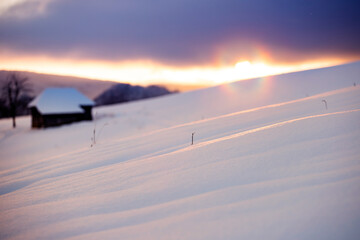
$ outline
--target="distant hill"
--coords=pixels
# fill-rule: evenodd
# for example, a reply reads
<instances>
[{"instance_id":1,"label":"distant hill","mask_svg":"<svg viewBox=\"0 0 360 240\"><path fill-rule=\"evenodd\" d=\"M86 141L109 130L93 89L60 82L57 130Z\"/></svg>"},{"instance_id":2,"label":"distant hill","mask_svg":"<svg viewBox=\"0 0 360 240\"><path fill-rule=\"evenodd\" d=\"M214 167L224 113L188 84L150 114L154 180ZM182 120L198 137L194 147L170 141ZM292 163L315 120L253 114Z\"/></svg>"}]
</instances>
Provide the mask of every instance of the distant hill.
<instances>
[{"instance_id":1,"label":"distant hill","mask_svg":"<svg viewBox=\"0 0 360 240\"><path fill-rule=\"evenodd\" d=\"M112 86L118 82L108 81L94 80L90 79L68 76L63 76L46 74L42 74L30 72L20 71L0 71L0 83L5 80L7 75L11 72L15 72L24 77L28 77L30 82L32 85L33 92L32 95L35 96L42 92L45 88L50 87L72 87L77 88L81 92L90 98L93 99L99 95L104 91Z\"/></svg>"},{"instance_id":2,"label":"distant hill","mask_svg":"<svg viewBox=\"0 0 360 240\"><path fill-rule=\"evenodd\" d=\"M31 100L31 99L41 93L45 88L52 87L74 87L87 96L92 99L95 99L97 105L105 105L126 102L159 96L175 92L169 90L165 87L161 86L155 86L155 85L146 87L138 86L110 81L95 80L77 77L43 74L21 71L0 71L0 87L3 81L5 81L9 73L15 72L17 74L21 77L26 77L28 78L33 90L29 96L24 96L21 100L21 102L17 111L17 115L25 115L30 114L27 105ZM9 111L4 101L0 95L0 118L9 117Z\"/></svg>"},{"instance_id":3,"label":"distant hill","mask_svg":"<svg viewBox=\"0 0 360 240\"><path fill-rule=\"evenodd\" d=\"M128 84L124 84L120 83L111 87L107 90L102 93L102 94L95 98L96 105L107 105L111 104L127 102L137 100L149 98L156 97L172 93L175 93L167 89L167 88L159 86L151 86L145 87L139 86L135 86Z\"/></svg>"},{"instance_id":4,"label":"distant hill","mask_svg":"<svg viewBox=\"0 0 360 240\"><path fill-rule=\"evenodd\" d=\"M9 72L16 72L21 76L28 77L30 81L33 86L33 95L36 96L46 88L49 87L74 87L87 96L92 99L94 99L104 92L106 90L118 83L114 81L98 80L77 77L46 74L42 74L38 73L23 71L12 71L0 70L0 84L4 80ZM164 87L170 90L171 92L176 91L180 91L180 92L198 89L207 87L208 86L200 85L174 84L166 84L160 83L155 85Z\"/></svg>"}]
</instances>

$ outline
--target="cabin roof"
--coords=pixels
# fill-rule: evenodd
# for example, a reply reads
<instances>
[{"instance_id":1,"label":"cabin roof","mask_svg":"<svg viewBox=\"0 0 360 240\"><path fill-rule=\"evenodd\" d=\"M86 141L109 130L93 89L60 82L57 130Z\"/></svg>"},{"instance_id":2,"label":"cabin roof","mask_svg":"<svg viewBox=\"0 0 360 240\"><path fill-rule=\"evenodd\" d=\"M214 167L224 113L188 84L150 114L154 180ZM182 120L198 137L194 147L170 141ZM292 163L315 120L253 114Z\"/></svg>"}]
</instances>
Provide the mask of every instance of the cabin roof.
<instances>
[{"instance_id":1,"label":"cabin roof","mask_svg":"<svg viewBox=\"0 0 360 240\"><path fill-rule=\"evenodd\" d=\"M93 106L94 102L74 88L47 88L39 95L35 99L29 103L28 107L36 107L40 113L45 114L56 114L77 113L84 113L84 109L81 108L81 106Z\"/></svg>"}]
</instances>

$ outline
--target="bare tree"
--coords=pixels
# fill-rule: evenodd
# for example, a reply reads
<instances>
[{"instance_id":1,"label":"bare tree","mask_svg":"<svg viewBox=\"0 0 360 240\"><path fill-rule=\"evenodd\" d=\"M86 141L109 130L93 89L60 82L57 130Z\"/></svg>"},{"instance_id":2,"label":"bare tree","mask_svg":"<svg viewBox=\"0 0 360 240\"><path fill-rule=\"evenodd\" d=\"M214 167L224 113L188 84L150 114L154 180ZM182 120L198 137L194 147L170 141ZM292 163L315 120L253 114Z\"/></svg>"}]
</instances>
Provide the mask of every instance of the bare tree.
<instances>
[{"instance_id":1,"label":"bare tree","mask_svg":"<svg viewBox=\"0 0 360 240\"><path fill-rule=\"evenodd\" d=\"M1 88L1 94L9 108L10 115L12 118L13 128L17 127L16 126L16 119L17 110L19 106L21 96L31 91L31 87L28 81L28 77L21 77L15 73L9 73L7 76L5 81Z\"/></svg>"}]
</instances>

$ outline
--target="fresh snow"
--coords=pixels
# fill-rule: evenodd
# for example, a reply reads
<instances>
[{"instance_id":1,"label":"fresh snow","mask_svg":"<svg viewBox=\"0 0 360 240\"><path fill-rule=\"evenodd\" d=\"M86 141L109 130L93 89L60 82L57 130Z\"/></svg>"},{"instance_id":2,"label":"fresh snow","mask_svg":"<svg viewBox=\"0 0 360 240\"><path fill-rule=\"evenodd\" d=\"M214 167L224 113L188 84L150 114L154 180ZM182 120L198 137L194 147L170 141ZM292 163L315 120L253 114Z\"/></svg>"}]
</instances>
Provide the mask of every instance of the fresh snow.
<instances>
[{"instance_id":1,"label":"fresh snow","mask_svg":"<svg viewBox=\"0 0 360 240\"><path fill-rule=\"evenodd\" d=\"M18 118L19 129L11 130L10 120L0 120L0 239L250 239L360 239L360 150L358 146L360 141L360 62L348 65L251 80L139 102L93 109L96 121L79 123L42 130L30 130L30 117ZM91 140L95 128L96 143ZM194 132L194 145L189 145ZM323 100L327 102L326 110Z\"/></svg>"},{"instance_id":2,"label":"fresh snow","mask_svg":"<svg viewBox=\"0 0 360 240\"><path fill-rule=\"evenodd\" d=\"M74 88L46 88L42 93L37 96L34 100L29 103L28 107L36 107L40 113L45 114L51 114L74 113L82 113L85 111L80 106L93 106L94 102Z\"/></svg>"}]
</instances>

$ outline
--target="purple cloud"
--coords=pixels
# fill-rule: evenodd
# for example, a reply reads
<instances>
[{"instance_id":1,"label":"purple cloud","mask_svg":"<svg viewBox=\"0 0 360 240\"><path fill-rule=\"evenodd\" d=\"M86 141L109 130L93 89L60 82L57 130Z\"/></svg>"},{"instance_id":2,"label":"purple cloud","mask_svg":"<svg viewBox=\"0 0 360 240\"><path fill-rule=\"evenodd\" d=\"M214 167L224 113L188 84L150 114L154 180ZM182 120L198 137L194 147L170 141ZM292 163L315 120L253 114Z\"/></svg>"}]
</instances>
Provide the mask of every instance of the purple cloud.
<instances>
[{"instance_id":1,"label":"purple cloud","mask_svg":"<svg viewBox=\"0 0 360 240\"><path fill-rule=\"evenodd\" d=\"M220 46L231 53L229 58L247 56L254 54L256 44L264 46L270 50L276 59L301 60L319 55L343 55L360 56L360 15L357 10L360 6L359 1L325 0L296 0L292 1L276 0L166 0L124 0L120 1L110 0L103 1L87 0L66 0L58 1L54 0L47 3L45 14L35 15L31 18L21 19L5 15L0 18L0 49L7 49L30 54L39 53L54 56L66 56L70 54L77 57L110 60L153 59L161 62L173 64L206 64L217 54ZM29 8L27 3L17 7Z\"/></svg>"}]
</instances>

